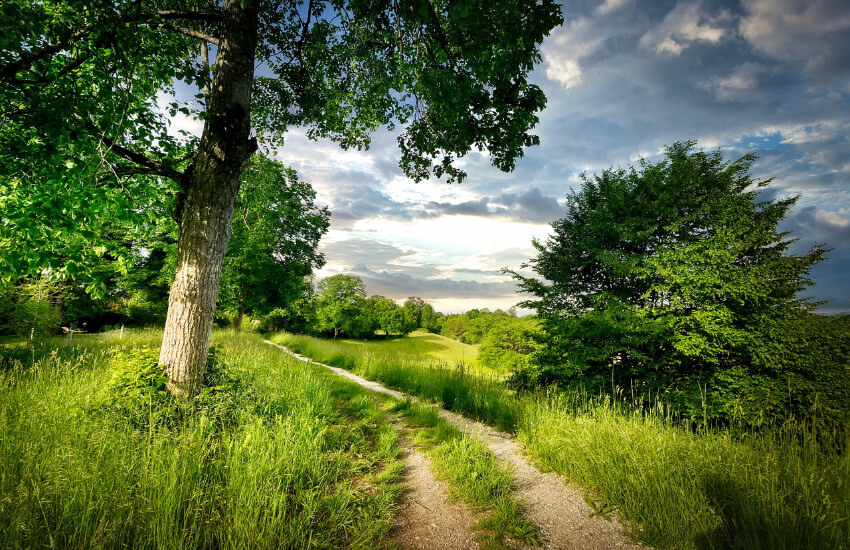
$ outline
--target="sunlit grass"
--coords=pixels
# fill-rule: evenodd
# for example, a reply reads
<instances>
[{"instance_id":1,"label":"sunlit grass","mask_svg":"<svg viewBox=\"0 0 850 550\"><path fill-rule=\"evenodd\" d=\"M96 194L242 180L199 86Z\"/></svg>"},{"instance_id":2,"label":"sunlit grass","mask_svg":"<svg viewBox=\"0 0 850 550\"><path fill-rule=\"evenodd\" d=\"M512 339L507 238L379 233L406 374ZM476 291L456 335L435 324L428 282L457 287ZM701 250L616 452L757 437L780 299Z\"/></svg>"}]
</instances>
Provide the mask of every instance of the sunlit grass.
<instances>
[{"instance_id":1,"label":"sunlit grass","mask_svg":"<svg viewBox=\"0 0 850 550\"><path fill-rule=\"evenodd\" d=\"M281 333L272 336L271 341L288 347L317 361L350 370L368 379L378 381L391 388L406 391L433 402L438 402L446 409L489 422L504 430L515 431L520 411L515 396L504 388L501 375L491 374L480 369L476 371L460 367L449 366L444 363L436 363L411 354L396 354L386 351L378 352L376 347L370 344L359 345L304 336Z\"/></svg>"},{"instance_id":2,"label":"sunlit grass","mask_svg":"<svg viewBox=\"0 0 850 550\"><path fill-rule=\"evenodd\" d=\"M850 547L850 438L825 448L800 425L789 422L780 433L733 433L724 429L695 431L691 425L680 425L662 405L648 411L645 407L581 394L513 394L496 380L466 371L449 372L412 361L409 356L373 355L365 347L344 349L322 340L278 335L274 339L317 360L353 370L359 374L429 400L438 401L448 408L513 432L539 464L585 486L589 503L604 516L615 509L636 538L660 548L839 549Z\"/></svg>"},{"instance_id":3,"label":"sunlit grass","mask_svg":"<svg viewBox=\"0 0 850 550\"><path fill-rule=\"evenodd\" d=\"M470 345L436 334L419 331L415 331L404 337L393 337L389 339L361 340L336 340L344 346L349 345L364 347L375 353L381 353L385 352L397 354L411 355L420 361L424 358L432 359L436 362L444 364L452 367L462 365L468 369L478 369L479 365L476 359L479 345Z\"/></svg>"},{"instance_id":4,"label":"sunlit grass","mask_svg":"<svg viewBox=\"0 0 850 550\"><path fill-rule=\"evenodd\" d=\"M380 546L394 522L395 504L400 490L397 436L372 398L354 384L287 357L251 336L238 338L219 332L214 339L224 360L269 404L266 410L246 406L235 427L213 430L205 417L191 418L177 429L136 429L107 415L90 413L90 406L110 375L105 365L117 346L156 345L161 334L152 331L127 334L120 340L114 335L80 335L68 347L63 339L0 347L0 548L78 548L99 547L170 548L315 548Z\"/></svg>"}]
</instances>

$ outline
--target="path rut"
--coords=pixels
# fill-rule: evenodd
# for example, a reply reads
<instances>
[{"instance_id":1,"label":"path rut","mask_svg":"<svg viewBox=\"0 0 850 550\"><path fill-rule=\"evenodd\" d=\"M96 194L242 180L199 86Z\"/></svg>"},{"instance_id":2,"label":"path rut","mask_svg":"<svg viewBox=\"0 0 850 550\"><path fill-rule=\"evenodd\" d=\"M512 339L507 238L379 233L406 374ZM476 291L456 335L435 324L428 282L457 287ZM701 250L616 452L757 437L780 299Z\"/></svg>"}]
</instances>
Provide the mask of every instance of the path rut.
<instances>
[{"instance_id":1,"label":"path rut","mask_svg":"<svg viewBox=\"0 0 850 550\"><path fill-rule=\"evenodd\" d=\"M634 542L625 535L623 525L615 520L609 520L595 514L583 497L581 489L567 484L562 477L554 473L545 473L538 470L523 453L521 447L511 435L449 411L441 410L440 415L463 432L484 441L499 459L512 465L517 483L517 495L525 506L529 517L540 529L542 548L562 550L581 549L599 550L647 548ZM387 388L343 369L319 363L277 344L267 342L303 361L326 368L359 384L365 388L403 400L412 398L401 392ZM449 546L432 543L428 548L475 548L476 546ZM411 457L413 462L419 459Z\"/></svg>"}]
</instances>

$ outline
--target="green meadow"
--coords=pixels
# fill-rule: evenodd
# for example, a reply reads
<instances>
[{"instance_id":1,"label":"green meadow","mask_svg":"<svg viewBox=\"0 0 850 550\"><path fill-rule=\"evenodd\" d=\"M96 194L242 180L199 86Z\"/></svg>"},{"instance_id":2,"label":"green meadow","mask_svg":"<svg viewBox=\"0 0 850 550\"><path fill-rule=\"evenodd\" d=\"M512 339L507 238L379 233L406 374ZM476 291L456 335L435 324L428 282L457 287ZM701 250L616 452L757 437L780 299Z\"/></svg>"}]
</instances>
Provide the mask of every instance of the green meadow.
<instances>
[{"instance_id":1,"label":"green meadow","mask_svg":"<svg viewBox=\"0 0 850 550\"><path fill-rule=\"evenodd\" d=\"M419 331L415 331L404 337L391 337L387 339L364 340L348 339L337 339L327 345L337 346L342 350L349 348L359 349L366 353L379 354L388 354L401 358L412 359L418 362L429 361L451 367L456 367L462 365L466 368L479 369L477 358L479 345L470 345L436 334Z\"/></svg>"},{"instance_id":2,"label":"green meadow","mask_svg":"<svg viewBox=\"0 0 850 550\"><path fill-rule=\"evenodd\" d=\"M477 536L487 548L503 548L506 537L536 544L536 528L524 518L522 508L513 495L513 476L482 443L459 433L430 408L374 394L318 366L309 365L263 343L258 334L214 333L214 352L206 388L193 400L174 398L157 385L163 380L156 364L159 330L142 330L76 336L70 346L64 337L33 341L5 337L0 344L0 526L0 548L338 548L395 548L391 530L397 519L403 469L397 431L390 422L393 416L405 417L413 442L432 457L437 475L448 482L452 494L482 514Z\"/></svg>"},{"instance_id":3,"label":"green meadow","mask_svg":"<svg viewBox=\"0 0 850 550\"><path fill-rule=\"evenodd\" d=\"M826 446L801 425L790 423L774 434L745 433L681 425L662 405L649 410L631 405L626 398L614 400L579 394L515 394L487 372L449 363L440 338L413 337L421 354L390 352L389 342L343 342L280 334L270 337L318 360L340 366L422 398L424 403L401 402L372 394L318 366L303 363L262 342L259 335L216 332L208 387L192 400L179 399L157 389L160 375L148 370L161 334L157 331L128 331L121 339L116 332L75 337L72 346L63 338L30 341L10 338L0 344L0 548L391 548L404 470L393 416L402 416L413 431L412 441L430 455L439 476L448 482L454 495L485 514L477 527L485 547L502 548L508 538L534 544L538 536L515 497L512 476L481 443L457 432L436 415L434 407L444 407L512 432L542 470L553 470L582 487L595 514L624 520L633 538L658 548L843 549L850 539L850 457L846 438Z\"/></svg>"},{"instance_id":4,"label":"green meadow","mask_svg":"<svg viewBox=\"0 0 850 550\"><path fill-rule=\"evenodd\" d=\"M195 401L154 405L157 395L113 386L122 373L114 358L140 352L158 343L162 332L149 331L119 339L114 335L76 336L72 347L59 338L33 344L7 340L0 351L0 548L315 548L383 546L394 521L401 469L396 432L370 394L326 371L300 362L263 343L256 335L215 334L221 384Z\"/></svg>"}]
</instances>

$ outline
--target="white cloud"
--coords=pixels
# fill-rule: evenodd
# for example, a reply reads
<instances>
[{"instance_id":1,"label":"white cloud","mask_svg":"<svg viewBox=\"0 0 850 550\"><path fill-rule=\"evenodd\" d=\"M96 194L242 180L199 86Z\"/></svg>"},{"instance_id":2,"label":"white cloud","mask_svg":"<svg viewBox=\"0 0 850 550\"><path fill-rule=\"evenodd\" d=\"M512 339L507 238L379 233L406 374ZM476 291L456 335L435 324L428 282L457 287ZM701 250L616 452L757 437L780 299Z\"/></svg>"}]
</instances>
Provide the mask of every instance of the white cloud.
<instances>
[{"instance_id":1,"label":"white cloud","mask_svg":"<svg viewBox=\"0 0 850 550\"><path fill-rule=\"evenodd\" d=\"M702 83L703 88L712 92L722 101L747 101L752 99L752 94L759 86L759 80L761 76L765 71L764 67L756 63L750 62L744 62L728 75L709 80Z\"/></svg>"},{"instance_id":2,"label":"white cloud","mask_svg":"<svg viewBox=\"0 0 850 550\"><path fill-rule=\"evenodd\" d=\"M564 57L552 56L547 59L547 66L546 73L547 77L554 81L561 83L567 89L574 88L580 84L582 80L582 70L577 60Z\"/></svg>"},{"instance_id":3,"label":"white cloud","mask_svg":"<svg viewBox=\"0 0 850 550\"><path fill-rule=\"evenodd\" d=\"M549 79L561 84L567 89L574 88L582 82L583 71L580 63L581 59L594 53L611 35L611 30L605 31L605 27L600 27L595 19L587 17L580 17L567 22L561 27L555 30L543 44L541 48L546 68L546 74Z\"/></svg>"},{"instance_id":4,"label":"white cloud","mask_svg":"<svg viewBox=\"0 0 850 550\"><path fill-rule=\"evenodd\" d=\"M629 0L604 0L602 4L597 7L593 12L600 15L605 15L623 8Z\"/></svg>"},{"instance_id":5,"label":"white cloud","mask_svg":"<svg viewBox=\"0 0 850 550\"><path fill-rule=\"evenodd\" d=\"M660 24L643 35L640 40L641 46L654 50L657 54L664 53L678 55L694 42L700 42L717 43L722 39L726 31L715 23L720 19L725 18L725 14L718 18L709 18L703 14L701 7L697 2L682 2L671 11Z\"/></svg>"}]
</instances>

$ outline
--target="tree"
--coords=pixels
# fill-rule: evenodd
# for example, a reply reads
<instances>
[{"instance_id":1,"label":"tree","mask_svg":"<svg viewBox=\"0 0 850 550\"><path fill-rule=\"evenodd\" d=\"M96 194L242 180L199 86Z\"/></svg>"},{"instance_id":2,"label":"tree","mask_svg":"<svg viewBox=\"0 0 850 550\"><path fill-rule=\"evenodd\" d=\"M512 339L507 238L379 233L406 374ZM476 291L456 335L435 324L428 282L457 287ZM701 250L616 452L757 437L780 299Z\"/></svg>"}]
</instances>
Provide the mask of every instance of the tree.
<instances>
[{"instance_id":1,"label":"tree","mask_svg":"<svg viewBox=\"0 0 850 550\"><path fill-rule=\"evenodd\" d=\"M0 331L12 333L27 337L36 336L45 336L58 332L60 323L60 309L58 304L61 298L62 289L60 284L51 281L44 277L20 280L16 286L0 289Z\"/></svg>"},{"instance_id":2,"label":"tree","mask_svg":"<svg viewBox=\"0 0 850 550\"><path fill-rule=\"evenodd\" d=\"M539 254L524 267L530 267L540 279L513 273L523 290L536 297L522 304L537 310L541 323L538 351L533 356L532 377L526 371L517 378L545 384L580 380L589 385L634 387L660 393L691 416L729 419L744 414L754 423L759 411L777 414L804 414L789 391L775 392L771 399L767 389L804 381L811 374L797 355L801 347L795 336L815 305L798 294L812 284L807 275L811 266L824 259L825 249L817 245L802 257L788 253L793 240L776 228L796 199L762 200L758 190L771 182L755 180L748 173L755 157L749 154L730 164L718 152L694 151L695 142L683 142L667 148L665 159L657 164L641 161L640 170L609 170L584 180L583 187L567 196L568 215L552 223L554 233L544 242L533 242Z\"/></svg>"},{"instance_id":3,"label":"tree","mask_svg":"<svg viewBox=\"0 0 850 550\"><path fill-rule=\"evenodd\" d=\"M369 146L369 132L382 125L406 124L399 141L403 171L418 182L432 174L459 181L465 175L452 163L475 147L489 152L495 166L510 171L524 148L540 141L529 133L546 101L540 89L527 83L526 75L540 58L537 46L562 17L555 0L492 0L488 2L408 1L137 0L87 2L82 0L7 0L0 10L0 107L3 113L0 158L3 211L12 211L0 237L4 247L2 270L7 274L35 273L48 265L57 276L77 268L91 254L104 254L88 246L100 220L111 215L143 222L144 212L132 204L174 194L179 233L177 260L160 357L173 392L193 394L202 382L223 261L231 231L231 220L243 168L258 146L258 138L280 144L288 126L304 126L312 138L327 137L347 148ZM204 120L201 138L175 138L167 132L167 117L157 106L158 93L172 91L178 81L199 88L195 103L172 102L166 109ZM23 233L32 245L7 255L11 234ZM60 238L75 246L56 244Z\"/></svg>"},{"instance_id":4,"label":"tree","mask_svg":"<svg viewBox=\"0 0 850 550\"><path fill-rule=\"evenodd\" d=\"M525 317L505 316L496 318L483 338L477 354L477 358L480 364L490 368L509 372L519 370L527 366L527 362L530 355L535 349L533 334L537 328L537 321L531 317Z\"/></svg>"},{"instance_id":5,"label":"tree","mask_svg":"<svg viewBox=\"0 0 850 550\"><path fill-rule=\"evenodd\" d=\"M393 300L379 295L372 295L367 300L367 307L371 313L374 321L374 329L384 331L387 338L392 334L405 334L410 332L404 310Z\"/></svg>"},{"instance_id":6,"label":"tree","mask_svg":"<svg viewBox=\"0 0 850 550\"><path fill-rule=\"evenodd\" d=\"M329 226L329 213L326 207L318 208L315 204L315 192L309 184L299 181L295 171L259 154L251 160L245 171L236 204L231 237L223 266L222 289L218 303L227 303L234 312L233 331L241 330L242 318L246 312L265 314L278 307L285 307L300 297L305 277L324 264L324 258L317 250L320 238L325 234Z\"/></svg>"},{"instance_id":7,"label":"tree","mask_svg":"<svg viewBox=\"0 0 850 550\"><path fill-rule=\"evenodd\" d=\"M365 287L361 279L354 276L339 274L324 279L318 283L318 294L316 298L316 313L319 330L325 332L333 334L334 339L341 333L355 338L374 333L372 317L366 307L366 296Z\"/></svg>"}]
</instances>

